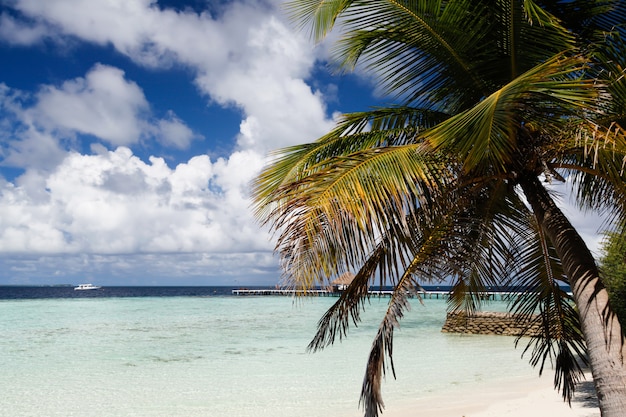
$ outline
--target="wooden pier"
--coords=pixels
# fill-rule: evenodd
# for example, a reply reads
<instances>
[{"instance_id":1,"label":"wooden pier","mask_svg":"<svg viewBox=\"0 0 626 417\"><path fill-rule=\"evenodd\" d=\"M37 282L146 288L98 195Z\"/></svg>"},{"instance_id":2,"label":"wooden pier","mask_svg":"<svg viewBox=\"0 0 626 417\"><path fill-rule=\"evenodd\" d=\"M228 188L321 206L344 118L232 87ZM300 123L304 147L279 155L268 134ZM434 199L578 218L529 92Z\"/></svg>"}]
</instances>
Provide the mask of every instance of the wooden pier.
<instances>
[{"instance_id":1,"label":"wooden pier","mask_svg":"<svg viewBox=\"0 0 626 417\"><path fill-rule=\"evenodd\" d=\"M305 290L281 289L233 289L231 294L239 296L338 296L340 293L328 290L312 289Z\"/></svg>"},{"instance_id":2,"label":"wooden pier","mask_svg":"<svg viewBox=\"0 0 626 417\"><path fill-rule=\"evenodd\" d=\"M342 292L329 290L317 289L302 290L286 289L271 289L233 289L232 294L238 296L301 296L324 297L339 297ZM521 295L519 292L499 292L487 292L482 294L480 298L490 301L508 301ZM449 291L422 291L418 295L424 299L445 299L449 298ZM388 290L372 290L367 293L375 297L391 297L394 291ZM410 297L414 297L411 293Z\"/></svg>"}]
</instances>

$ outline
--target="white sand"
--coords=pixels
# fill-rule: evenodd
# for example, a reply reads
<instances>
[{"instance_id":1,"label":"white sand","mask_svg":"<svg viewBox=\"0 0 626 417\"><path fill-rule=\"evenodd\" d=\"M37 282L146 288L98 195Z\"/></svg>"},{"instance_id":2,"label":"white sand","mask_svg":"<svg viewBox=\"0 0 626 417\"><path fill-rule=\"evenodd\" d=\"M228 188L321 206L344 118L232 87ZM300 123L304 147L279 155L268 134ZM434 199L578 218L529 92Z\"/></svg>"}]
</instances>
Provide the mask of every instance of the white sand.
<instances>
[{"instance_id":1,"label":"white sand","mask_svg":"<svg viewBox=\"0 0 626 417\"><path fill-rule=\"evenodd\" d=\"M436 417L538 417L546 416L555 417L600 417L592 381L590 374L580 385L570 407L553 387L553 373L546 371L542 377L526 378L506 381L496 385L492 384L479 385L441 397L419 400L408 406L399 407L389 404L382 417L415 417L419 416Z\"/></svg>"}]
</instances>

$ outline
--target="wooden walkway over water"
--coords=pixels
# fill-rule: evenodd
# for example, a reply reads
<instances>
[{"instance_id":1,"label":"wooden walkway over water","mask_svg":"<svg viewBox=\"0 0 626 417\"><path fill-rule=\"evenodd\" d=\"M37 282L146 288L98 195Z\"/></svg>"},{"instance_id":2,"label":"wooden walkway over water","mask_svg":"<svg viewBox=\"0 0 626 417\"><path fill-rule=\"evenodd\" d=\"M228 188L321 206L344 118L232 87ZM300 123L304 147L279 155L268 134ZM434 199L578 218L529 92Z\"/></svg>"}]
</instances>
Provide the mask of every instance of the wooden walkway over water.
<instances>
[{"instance_id":1,"label":"wooden walkway over water","mask_svg":"<svg viewBox=\"0 0 626 417\"><path fill-rule=\"evenodd\" d=\"M316 289L304 290L282 289L233 289L232 294L238 296L301 296L324 297L339 297L342 293L339 291ZM507 301L517 297L522 293L517 292L495 291L484 293L481 297L486 300L492 300ZM449 298L449 291L424 291L419 293L423 299L445 299ZM391 297L394 291L388 290L373 290L368 292L370 296L381 297Z\"/></svg>"}]
</instances>

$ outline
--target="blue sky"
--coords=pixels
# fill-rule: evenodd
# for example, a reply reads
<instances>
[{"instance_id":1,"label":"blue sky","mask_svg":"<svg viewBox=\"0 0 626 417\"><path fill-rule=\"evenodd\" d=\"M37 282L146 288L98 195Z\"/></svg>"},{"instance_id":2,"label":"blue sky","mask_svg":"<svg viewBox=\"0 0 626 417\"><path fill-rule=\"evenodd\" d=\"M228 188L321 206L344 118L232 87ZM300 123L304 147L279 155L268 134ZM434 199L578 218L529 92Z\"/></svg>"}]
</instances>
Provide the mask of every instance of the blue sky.
<instances>
[{"instance_id":1,"label":"blue sky","mask_svg":"<svg viewBox=\"0 0 626 417\"><path fill-rule=\"evenodd\" d=\"M270 235L260 228L251 215L248 186L271 150L316 139L331 128L338 113L365 109L379 102L365 76L330 76L326 64L330 41L314 46L306 34L297 32L282 12L280 0L251 0L223 2L209 0L167 1L141 0L0 0L0 237L0 284L47 284L93 282L105 285L274 285L281 278ZM587 228L593 242L596 229Z\"/></svg>"},{"instance_id":2,"label":"blue sky","mask_svg":"<svg viewBox=\"0 0 626 417\"><path fill-rule=\"evenodd\" d=\"M186 1L0 0L0 284L45 284L91 282L107 285L274 285L280 278L271 238L252 218L247 186L273 149L313 140L332 128L336 113L364 109L376 101L366 80L357 76L332 77L326 68L327 45L314 45L305 33L298 33L282 13L280 1Z\"/></svg>"}]
</instances>

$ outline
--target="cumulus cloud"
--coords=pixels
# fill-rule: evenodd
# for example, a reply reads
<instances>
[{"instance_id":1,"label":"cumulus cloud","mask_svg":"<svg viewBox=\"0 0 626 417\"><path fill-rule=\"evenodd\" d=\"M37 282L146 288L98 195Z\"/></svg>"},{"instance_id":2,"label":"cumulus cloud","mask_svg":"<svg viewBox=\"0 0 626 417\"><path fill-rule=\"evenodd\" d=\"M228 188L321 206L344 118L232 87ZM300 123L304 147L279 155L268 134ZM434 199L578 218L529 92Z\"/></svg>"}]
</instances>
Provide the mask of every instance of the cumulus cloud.
<instances>
[{"instance_id":1,"label":"cumulus cloud","mask_svg":"<svg viewBox=\"0 0 626 417\"><path fill-rule=\"evenodd\" d=\"M278 2L231 2L220 6L219 14L163 9L153 0L120 1L39 0L17 0L10 3L14 13L0 17L0 38L8 43L26 45L51 41L64 46L64 53L72 54L70 46L83 42L113 48L135 64L158 72L182 66L191 74L199 94L212 104L239 109L242 115L234 153L226 157L212 160L207 154L191 156L172 167L159 154L143 160L133 151L151 140L175 150L186 149L203 137L188 126L183 115L167 112L163 118L155 118L139 79L129 79L122 69L98 62L83 76L44 86L32 95L8 88L0 95L3 121L12 119L9 137L2 149L2 164L26 170L16 180L0 182L0 252L11 254L12 260L1 258L0 263L15 274L16 280L43 270L69 274L84 271L87 265L98 273L129 275L143 271L157 276L161 270L172 276L270 274L274 279L278 277L269 239L251 217L248 183L264 164L267 151L315 139L330 129L334 122L327 115L323 96L306 83L317 57L308 39L294 32L277 10ZM87 154L81 141L89 137L91 153ZM28 260L17 261L30 253Z\"/></svg>"},{"instance_id":2,"label":"cumulus cloud","mask_svg":"<svg viewBox=\"0 0 626 417\"><path fill-rule=\"evenodd\" d=\"M313 140L330 130L334 122L326 116L326 108L321 94L313 89L304 81L313 67L315 57L308 42L303 38L296 36L290 28L273 16L249 30L249 37L245 43L234 49L234 53L219 71L208 68L202 68L197 79L197 83L203 91L208 91L213 99L222 104L236 103L244 112L246 116L242 122L237 145L244 149L253 149L264 154L273 149Z\"/></svg>"},{"instance_id":3,"label":"cumulus cloud","mask_svg":"<svg viewBox=\"0 0 626 417\"><path fill-rule=\"evenodd\" d=\"M17 20L11 16L4 13L0 15L0 39L8 44L25 46L34 44L40 42L47 37L50 32L50 29L44 25L40 24L27 23Z\"/></svg>"},{"instance_id":4,"label":"cumulus cloud","mask_svg":"<svg viewBox=\"0 0 626 417\"><path fill-rule=\"evenodd\" d=\"M37 105L28 111L28 116L31 121L50 130L65 129L98 137L115 146L132 144L139 140L144 130L144 120L149 111L149 106L140 87L134 82L125 80L123 70L98 64L84 77L64 82L61 87L45 86L37 95Z\"/></svg>"},{"instance_id":5,"label":"cumulus cloud","mask_svg":"<svg viewBox=\"0 0 626 417\"><path fill-rule=\"evenodd\" d=\"M193 140L200 140L202 136L194 132L176 115L170 110L163 119L155 118L141 88L133 81L126 79L123 71L114 67L96 64L85 76L63 82L60 86L44 85L31 98L25 93L13 90L5 85L0 85L0 115L10 134L4 133L5 147L2 164L25 168L34 167L45 170L55 167L65 155L67 145L76 142L76 135L90 135L112 146L130 146L144 141L157 140L161 145L178 149L187 149Z\"/></svg>"},{"instance_id":6,"label":"cumulus cloud","mask_svg":"<svg viewBox=\"0 0 626 417\"><path fill-rule=\"evenodd\" d=\"M205 155L197 156L170 169L161 158L153 157L145 164L127 148L119 147L114 151L93 155L70 153L51 175L45 178L46 199L32 199L23 188L5 182L0 197L0 253L90 253L95 254L208 252L215 253L244 252L269 249L269 242L257 232L257 228L248 213L247 184L254 169L260 167L262 160L253 154L236 153L227 160L223 159L213 162ZM239 176L231 175L232 171L240 172Z\"/></svg>"},{"instance_id":7,"label":"cumulus cloud","mask_svg":"<svg viewBox=\"0 0 626 417\"><path fill-rule=\"evenodd\" d=\"M2 163L23 168L25 172L13 180L0 182L0 252L11 259L1 258L0 263L9 262L11 274L33 276L32 267L46 265L32 259L63 256L64 260L53 261L55 265L65 264L64 275L73 270L73 262L109 260L98 264L106 268L114 258L117 273L146 271L153 268L139 265L153 254L162 254L161 262L169 258L168 278L191 276L231 276L247 271L254 275L256 266L242 267L243 261L255 253L268 264L272 258L269 238L260 231L249 210L248 184L263 165L263 155L250 151L240 151L213 161L206 155L197 155L170 168L162 157L152 156L147 163L135 155L128 146L118 146L109 151L104 145L126 140L132 145L144 130L153 134L161 143L178 148L188 147L190 141L198 137L172 112L149 126L147 101L136 84L124 79L122 71L98 64L85 77L64 82L60 87L46 86L28 100L19 92L4 86L0 92L3 120L14 129L7 135L10 145L4 149ZM91 134L104 140L91 146L92 155L64 148L68 137L75 133ZM119 120L119 125L111 129L106 120ZM212 273L206 272L207 265L212 265ZM21 263L15 258L27 256ZM121 108L125 114L114 115Z\"/></svg>"},{"instance_id":8,"label":"cumulus cloud","mask_svg":"<svg viewBox=\"0 0 626 417\"><path fill-rule=\"evenodd\" d=\"M4 144L2 163L5 166L18 167L27 169L34 168L38 171L47 171L53 169L65 157L66 151L57 138L47 132L43 132L31 126L27 126L19 129L16 136L12 136Z\"/></svg>"},{"instance_id":9,"label":"cumulus cloud","mask_svg":"<svg viewBox=\"0 0 626 417\"><path fill-rule=\"evenodd\" d=\"M324 103L320 94L309 87L304 81L310 74L316 55L308 38L295 32L283 19L278 9L265 2L228 3L217 20L207 13L199 14L189 11L161 10L154 1L145 0L132 2L63 0L44 2L33 0L16 1L16 8L31 19L55 31L47 36L71 36L102 45L110 44L138 64L153 67L166 68L173 64L184 65L195 71L197 87L214 102L227 106L235 106L243 110L242 131L238 142L241 149L254 149L262 154L276 148L315 139L328 131L334 121L326 117Z\"/></svg>"},{"instance_id":10,"label":"cumulus cloud","mask_svg":"<svg viewBox=\"0 0 626 417\"><path fill-rule=\"evenodd\" d=\"M173 147L179 149L187 149L193 140L202 138L202 136L193 132L186 124L171 111L168 111L166 118L159 120L156 127L156 137L159 142L166 147Z\"/></svg>"}]
</instances>

